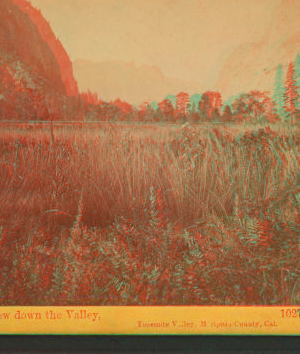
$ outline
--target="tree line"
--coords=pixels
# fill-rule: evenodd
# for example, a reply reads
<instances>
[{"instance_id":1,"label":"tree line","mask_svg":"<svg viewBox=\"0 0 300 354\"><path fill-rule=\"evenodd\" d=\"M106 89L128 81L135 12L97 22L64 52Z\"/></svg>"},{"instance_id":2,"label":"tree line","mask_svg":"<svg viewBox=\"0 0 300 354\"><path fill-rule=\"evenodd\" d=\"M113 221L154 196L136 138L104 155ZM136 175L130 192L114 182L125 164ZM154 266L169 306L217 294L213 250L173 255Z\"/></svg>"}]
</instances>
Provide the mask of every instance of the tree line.
<instances>
[{"instance_id":1,"label":"tree line","mask_svg":"<svg viewBox=\"0 0 300 354\"><path fill-rule=\"evenodd\" d=\"M7 67L0 67L0 119L5 120L66 120L120 122L160 123L179 124L186 122L195 123L207 122L234 123L257 123L281 121L293 124L300 119L300 55L298 54L294 62L289 63L285 75L283 65L279 64L276 71L272 98L267 92L252 91L232 97L224 103L221 94L215 91L209 91L191 96L185 92L180 92L175 96L169 95L160 102L146 102L138 106L133 105L119 99L109 102L102 101L97 94L90 91L80 93L75 96L67 96L48 91L46 84L32 85L30 86L24 82L25 78L20 75L18 79L8 71Z\"/></svg>"},{"instance_id":2,"label":"tree line","mask_svg":"<svg viewBox=\"0 0 300 354\"><path fill-rule=\"evenodd\" d=\"M299 121L300 115L300 56L298 53L295 60L289 63L286 71L286 75L284 75L284 69L282 64L279 64L276 71L273 96L274 107L275 111L282 121L290 122L292 124L297 121Z\"/></svg>"},{"instance_id":3,"label":"tree line","mask_svg":"<svg viewBox=\"0 0 300 354\"><path fill-rule=\"evenodd\" d=\"M180 124L185 122L196 123L206 122L235 123L240 123L244 122L249 123L282 122L292 124L300 120L300 55L298 54L293 62L289 62L285 74L283 65L279 64L276 70L275 78L272 95L268 92L254 91L239 94L224 103L221 94L215 91L209 91L191 96L185 92L181 92L174 96L170 95L158 103L153 103L145 102L137 107L124 102L119 99L113 102L108 103L100 101L96 109L91 107L89 112L86 117L88 119L111 121L123 121L155 123L163 123ZM87 96L89 104L94 103L91 99L92 94L88 92Z\"/></svg>"}]
</instances>

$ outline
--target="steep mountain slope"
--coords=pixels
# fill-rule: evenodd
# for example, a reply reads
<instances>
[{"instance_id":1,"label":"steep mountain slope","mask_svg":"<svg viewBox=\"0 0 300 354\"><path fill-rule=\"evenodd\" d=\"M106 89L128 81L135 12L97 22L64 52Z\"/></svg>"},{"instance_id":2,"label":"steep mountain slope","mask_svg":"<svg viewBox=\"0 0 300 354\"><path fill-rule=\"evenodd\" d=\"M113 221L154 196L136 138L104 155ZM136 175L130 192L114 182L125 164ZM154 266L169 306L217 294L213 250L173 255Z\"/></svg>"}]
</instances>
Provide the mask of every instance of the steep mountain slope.
<instances>
[{"instance_id":1,"label":"steep mountain slope","mask_svg":"<svg viewBox=\"0 0 300 354\"><path fill-rule=\"evenodd\" d=\"M22 12L18 7L13 4L11 0L0 0L0 54L3 56L10 54L17 58L48 82L50 88L56 89L60 93L65 94L65 87L62 81L60 73L60 68L49 46L45 43L36 27L32 22L27 15Z\"/></svg>"},{"instance_id":2,"label":"steep mountain slope","mask_svg":"<svg viewBox=\"0 0 300 354\"><path fill-rule=\"evenodd\" d=\"M240 92L246 92L251 90L272 91L276 69L280 62L284 67L291 61L293 61L300 50L300 29L299 25L300 11L300 2L297 0L273 0L277 2L272 12L266 14L269 24L266 28L265 33L262 33L261 39L254 43L246 43L239 46L229 54L222 66L220 73L216 81L215 86L225 97L236 94Z\"/></svg>"},{"instance_id":3,"label":"steep mountain slope","mask_svg":"<svg viewBox=\"0 0 300 354\"><path fill-rule=\"evenodd\" d=\"M140 104L146 101L161 101L167 94L176 94L182 91L193 93L199 91L199 84L194 82L189 82L181 80L165 77L161 71L157 67L143 65L139 66L134 63L129 63L125 61L113 61L94 63L90 61L82 60L78 60L74 62L74 74L77 79L80 89L84 91L89 89L98 93L102 100L114 100L118 98L129 102L132 104Z\"/></svg>"},{"instance_id":4,"label":"steep mountain slope","mask_svg":"<svg viewBox=\"0 0 300 354\"><path fill-rule=\"evenodd\" d=\"M44 41L39 31L28 15L24 13L10 0L0 0L0 119L12 120L13 119L47 119L50 115L57 115L59 111L59 106L62 106L66 91L61 75L61 71L58 63L48 44Z\"/></svg>"},{"instance_id":5,"label":"steep mountain slope","mask_svg":"<svg viewBox=\"0 0 300 354\"><path fill-rule=\"evenodd\" d=\"M39 10L35 9L27 0L13 0L14 4L19 6L20 9L29 16L32 21L36 26L45 42L48 44L56 59L60 67L61 75L63 82L64 82L66 91L69 96L74 96L78 94L78 88L77 83L73 75L73 71L72 64L67 53L66 52L61 43L55 36L49 24L45 19Z\"/></svg>"}]
</instances>

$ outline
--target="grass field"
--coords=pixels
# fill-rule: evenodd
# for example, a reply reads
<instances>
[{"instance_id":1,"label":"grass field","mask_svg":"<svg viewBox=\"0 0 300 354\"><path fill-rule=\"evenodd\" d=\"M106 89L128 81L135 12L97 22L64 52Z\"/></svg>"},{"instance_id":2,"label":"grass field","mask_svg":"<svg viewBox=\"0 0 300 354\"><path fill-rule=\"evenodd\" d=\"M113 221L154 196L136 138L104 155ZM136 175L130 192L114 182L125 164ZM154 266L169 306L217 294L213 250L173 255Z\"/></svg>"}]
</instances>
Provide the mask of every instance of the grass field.
<instances>
[{"instance_id":1,"label":"grass field","mask_svg":"<svg viewBox=\"0 0 300 354\"><path fill-rule=\"evenodd\" d=\"M52 140L48 125L0 125L0 245L1 253L0 305L252 305L300 304L300 269L299 265L300 217L300 132L298 128L279 125L267 126L189 126L185 127L151 126L55 126Z\"/></svg>"}]
</instances>

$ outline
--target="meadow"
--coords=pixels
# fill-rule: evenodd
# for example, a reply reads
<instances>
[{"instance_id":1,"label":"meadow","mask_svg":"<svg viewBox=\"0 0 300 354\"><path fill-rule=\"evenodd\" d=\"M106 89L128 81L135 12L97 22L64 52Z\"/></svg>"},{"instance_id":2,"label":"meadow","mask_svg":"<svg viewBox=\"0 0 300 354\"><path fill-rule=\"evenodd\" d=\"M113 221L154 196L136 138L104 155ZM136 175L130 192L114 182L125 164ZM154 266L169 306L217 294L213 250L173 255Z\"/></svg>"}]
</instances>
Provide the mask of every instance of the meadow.
<instances>
[{"instance_id":1,"label":"meadow","mask_svg":"<svg viewBox=\"0 0 300 354\"><path fill-rule=\"evenodd\" d=\"M0 305L285 305L300 304L300 270L299 266L300 216L300 131L298 127L279 124L270 125L194 125L184 126L95 125L53 126L53 135L48 125L6 124L0 126L0 262Z\"/></svg>"}]
</instances>

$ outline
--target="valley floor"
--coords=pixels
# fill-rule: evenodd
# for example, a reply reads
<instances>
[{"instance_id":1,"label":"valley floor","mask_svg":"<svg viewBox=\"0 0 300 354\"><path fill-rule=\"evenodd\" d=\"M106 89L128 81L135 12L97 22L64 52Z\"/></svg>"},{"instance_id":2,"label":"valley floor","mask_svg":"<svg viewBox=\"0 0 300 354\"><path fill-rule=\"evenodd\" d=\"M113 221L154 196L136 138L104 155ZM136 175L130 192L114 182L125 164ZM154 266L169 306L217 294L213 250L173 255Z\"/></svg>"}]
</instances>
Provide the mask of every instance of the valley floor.
<instances>
[{"instance_id":1,"label":"valley floor","mask_svg":"<svg viewBox=\"0 0 300 354\"><path fill-rule=\"evenodd\" d=\"M296 127L278 125L264 126L230 125L167 126L121 126L108 124L104 126L55 126L52 138L47 125L0 125L0 265L0 305L287 305L300 303L300 270L299 265L300 247L300 130Z\"/></svg>"}]
</instances>

